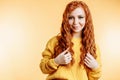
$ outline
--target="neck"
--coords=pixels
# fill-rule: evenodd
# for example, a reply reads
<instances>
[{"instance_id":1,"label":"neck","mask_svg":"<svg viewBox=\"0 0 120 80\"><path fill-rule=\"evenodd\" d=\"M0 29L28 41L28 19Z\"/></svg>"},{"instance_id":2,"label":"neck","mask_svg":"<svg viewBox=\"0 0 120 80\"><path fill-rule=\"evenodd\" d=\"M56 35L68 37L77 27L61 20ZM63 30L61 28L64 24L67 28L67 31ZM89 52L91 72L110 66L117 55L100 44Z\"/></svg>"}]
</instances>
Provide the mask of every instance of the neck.
<instances>
[{"instance_id":1,"label":"neck","mask_svg":"<svg viewBox=\"0 0 120 80\"><path fill-rule=\"evenodd\" d=\"M73 37L76 38L80 38L81 36L81 32L77 33L73 33Z\"/></svg>"}]
</instances>

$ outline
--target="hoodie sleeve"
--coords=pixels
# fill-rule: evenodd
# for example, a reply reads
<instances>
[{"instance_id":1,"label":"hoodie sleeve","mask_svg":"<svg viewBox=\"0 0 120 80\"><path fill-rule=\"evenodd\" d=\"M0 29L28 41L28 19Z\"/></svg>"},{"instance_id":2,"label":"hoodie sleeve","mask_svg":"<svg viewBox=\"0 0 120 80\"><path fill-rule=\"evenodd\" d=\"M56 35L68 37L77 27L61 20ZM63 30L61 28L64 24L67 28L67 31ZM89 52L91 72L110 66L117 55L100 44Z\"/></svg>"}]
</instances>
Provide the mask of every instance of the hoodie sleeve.
<instances>
[{"instance_id":1,"label":"hoodie sleeve","mask_svg":"<svg viewBox=\"0 0 120 80\"><path fill-rule=\"evenodd\" d=\"M99 65L99 67L97 69L87 70L88 76L88 80L99 80L99 79L101 76L101 60L100 55L101 57L100 52L100 50L98 46L97 47L97 52L96 50L97 56L97 58L96 59Z\"/></svg>"},{"instance_id":2,"label":"hoodie sleeve","mask_svg":"<svg viewBox=\"0 0 120 80\"><path fill-rule=\"evenodd\" d=\"M41 59L40 66L41 71L45 74L49 74L57 70L57 69L59 65L55 63L54 59L52 57L54 54L54 49L55 45L57 42L57 38L55 37L51 39L50 39L47 44L45 50L43 51L42 56L44 58Z\"/></svg>"}]
</instances>

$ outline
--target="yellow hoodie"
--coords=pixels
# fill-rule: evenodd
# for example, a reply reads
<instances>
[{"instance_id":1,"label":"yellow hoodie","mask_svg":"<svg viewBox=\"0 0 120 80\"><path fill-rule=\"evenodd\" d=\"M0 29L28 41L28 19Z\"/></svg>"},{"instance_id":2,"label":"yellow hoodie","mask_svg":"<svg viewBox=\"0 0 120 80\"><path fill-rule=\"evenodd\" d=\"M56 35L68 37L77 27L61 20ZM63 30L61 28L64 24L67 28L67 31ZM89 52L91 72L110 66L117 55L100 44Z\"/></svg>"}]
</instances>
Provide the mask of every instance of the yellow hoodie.
<instances>
[{"instance_id":1,"label":"yellow hoodie","mask_svg":"<svg viewBox=\"0 0 120 80\"><path fill-rule=\"evenodd\" d=\"M80 57L79 57L81 53L79 49L80 49L81 44L79 44L81 39L79 38L73 38L72 41L74 43L73 48L72 48L74 52L74 56L73 56L75 60L75 62L71 67L61 66L55 63L54 58L53 60L52 55L54 55L54 48L57 43L58 42L56 37L53 37L53 38L49 40L47 44L45 49L42 54L43 58L44 59L41 59L40 67L41 71L45 74L49 74L46 79L47 80L98 80L100 78L101 74L101 66L100 53L98 47L97 48L97 52L96 50L97 55L97 59L96 60L98 61L99 65L100 65L98 69L87 70L83 67L85 66L79 66Z\"/></svg>"}]
</instances>

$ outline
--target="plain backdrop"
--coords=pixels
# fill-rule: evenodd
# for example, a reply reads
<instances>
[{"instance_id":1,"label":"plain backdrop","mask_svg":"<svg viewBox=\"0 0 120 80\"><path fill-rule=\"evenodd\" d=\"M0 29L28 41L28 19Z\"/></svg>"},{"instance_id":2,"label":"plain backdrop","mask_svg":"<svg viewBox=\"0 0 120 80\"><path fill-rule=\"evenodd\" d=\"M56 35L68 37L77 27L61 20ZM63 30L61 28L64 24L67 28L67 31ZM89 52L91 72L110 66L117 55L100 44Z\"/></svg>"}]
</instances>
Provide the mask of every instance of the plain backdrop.
<instances>
[{"instance_id":1,"label":"plain backdrop","mask_svg":"<svg viewBox=\"0 0 120 80\"><path fill-rule=\"evenodd\" d=\"M73 0L0 0L0 80L45 80L45 79L47 75L43 74L40 69L39 66L40 61L42 57L41 54L44 49L47 42L50 38L58 34L61 26L62 16L64 10L67 3L68 3ZM120 71L120 57L120 26L120 0L82 0L89 6L92 16L94 25L96 42L99 46L101 51L102 67L102 75L101 80L120 80L120 75L119 77Z\"/></svg>"}]
</instances>

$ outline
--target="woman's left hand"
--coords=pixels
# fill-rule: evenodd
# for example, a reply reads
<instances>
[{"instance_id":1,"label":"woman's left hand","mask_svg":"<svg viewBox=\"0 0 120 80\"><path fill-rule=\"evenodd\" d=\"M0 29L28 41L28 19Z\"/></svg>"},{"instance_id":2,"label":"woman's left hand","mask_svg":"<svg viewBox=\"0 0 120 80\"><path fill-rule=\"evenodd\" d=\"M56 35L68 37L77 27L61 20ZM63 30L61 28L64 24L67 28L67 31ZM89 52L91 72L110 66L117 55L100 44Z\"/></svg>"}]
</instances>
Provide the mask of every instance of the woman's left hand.
<instances>
[{"instance_id":1,"label":"woman's left hand","mask_svg":"<svg viewBox=\"0 0 120 80\"><path fill-rule=\"evenodd\" d=\"M87 53L86 58L85 56L84 62L86 66L92 69L97 69L99 65L95 58L89 53Z\"/></svg>"}]
</instances>

